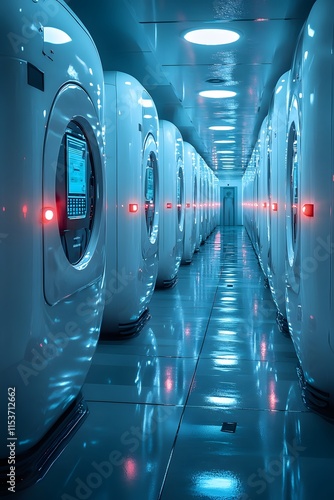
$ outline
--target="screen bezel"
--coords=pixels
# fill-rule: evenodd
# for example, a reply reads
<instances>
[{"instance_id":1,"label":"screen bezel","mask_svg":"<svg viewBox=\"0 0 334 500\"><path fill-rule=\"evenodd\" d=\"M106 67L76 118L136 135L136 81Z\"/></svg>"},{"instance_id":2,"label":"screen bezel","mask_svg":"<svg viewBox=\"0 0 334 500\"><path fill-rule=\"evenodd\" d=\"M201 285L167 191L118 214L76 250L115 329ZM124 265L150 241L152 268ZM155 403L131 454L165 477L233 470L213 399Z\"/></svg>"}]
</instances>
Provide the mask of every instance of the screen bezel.
<instances>
[{"instance_id":1,"label":"screen bezel","mask_svg":"<svg viewBox=\"0 0 334 500\"><path fill-rule=\"evenodd\" d=\"M85 138L80 138L73 134L67 132L65 135L65 156L66 178L66 213L68 219L85 219L87 215L87 206L88 190L89 188L87 176L88 166L88 146L87 142ZM74 192L70 192L70 185L71 187L70 176L71 170L70 166L70 162L71 158L69 153L70 149L69 142L71 141L76 142L81 144L84 148L84 164L85 186L85 193L82 194ZM68 203L69 199L84 199L86 203L85 210L84 214L76 215L69 215L68 210Z\"/></svg>"}]
</instances>

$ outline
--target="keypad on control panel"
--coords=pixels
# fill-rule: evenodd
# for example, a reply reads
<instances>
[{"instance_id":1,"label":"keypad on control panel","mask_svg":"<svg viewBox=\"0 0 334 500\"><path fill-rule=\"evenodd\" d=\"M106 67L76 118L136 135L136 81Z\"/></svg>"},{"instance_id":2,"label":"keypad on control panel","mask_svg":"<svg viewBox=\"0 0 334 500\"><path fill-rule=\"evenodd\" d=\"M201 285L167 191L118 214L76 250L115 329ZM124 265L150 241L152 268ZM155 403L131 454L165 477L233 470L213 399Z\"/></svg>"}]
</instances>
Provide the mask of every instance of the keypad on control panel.
<instances>
[{"instance_id":1,"label":"keypad on control panel","mask_svg":"<svg viewBox=\"0 0 334 500\"><path fill-rule=\"evenodd\" d=\"M70 218L82 218L86 217L87 208L86 199L85 197L69 197L68 200L67 211L69 219Z\"/></svg>"}]
</instances>

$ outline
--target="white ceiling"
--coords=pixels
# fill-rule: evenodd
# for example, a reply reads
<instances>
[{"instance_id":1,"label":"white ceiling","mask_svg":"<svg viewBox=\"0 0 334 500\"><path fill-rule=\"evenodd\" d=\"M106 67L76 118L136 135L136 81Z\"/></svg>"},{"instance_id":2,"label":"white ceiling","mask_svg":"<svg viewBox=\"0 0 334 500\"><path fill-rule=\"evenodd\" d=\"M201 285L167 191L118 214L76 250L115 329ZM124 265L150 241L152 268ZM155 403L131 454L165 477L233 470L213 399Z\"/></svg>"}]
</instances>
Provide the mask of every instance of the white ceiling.
<instances>
[{"instance_id":1,"label":"white ceiling","mask_svg":"<svg viewBox=\"0 0 334 500\"><path fill-rule=\"evenodd\" d=\"M137 78L150 93L157 107L159 118L172 121L180 130L184 139L192 144L220 178L240 177L243 173L258 135L261 123L267 113L273 89L280 76L291 67L296 40L306 18L315 0L105 0L85 1L81 0L67 0L69 5L89 30L98 48L104 69L123 71ZM235 44L216 46L201 46L188 43L181 35L190 28L218 27L237 31L241 36ZM209 99L198 96L198 91L207 89L225 89L237 92L237 97L224 99ZM222 159L224 155L216 151L223 150L233 150L235 160L233 170L227 168ZM235 125L233 132L214 132L208 129L209 125ZM232 134L236 143L225 148L213 141L219 139L228 139ZM208 83L211 78L222 79L221 83Z\"/></svg>"}]
</instances>

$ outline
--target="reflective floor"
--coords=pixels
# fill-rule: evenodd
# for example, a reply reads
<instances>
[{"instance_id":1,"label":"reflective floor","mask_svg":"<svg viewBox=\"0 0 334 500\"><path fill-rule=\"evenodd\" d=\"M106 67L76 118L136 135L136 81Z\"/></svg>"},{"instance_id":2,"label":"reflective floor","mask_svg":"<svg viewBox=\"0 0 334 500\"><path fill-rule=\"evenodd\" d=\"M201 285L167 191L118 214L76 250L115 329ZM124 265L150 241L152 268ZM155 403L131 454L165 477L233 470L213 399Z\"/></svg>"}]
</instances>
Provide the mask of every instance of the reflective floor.
<instances>
[{"instance_id":1,"label":"reflective floor","mask_svg":"<svg viewBox=\"0 0 334 500\"><path fill-rule=\"evenodd\" d=\"M242 227L217 229L195 255L191 266L181 266L178 283L174 288L155 292L150 306L151 318L139 335L131 339L99 343L83 391L90 413L67 447L42 480L33 487L16 494L17 498L27 500L46 499L143 500L232 499L309 500L334 498L334 425L308 410L303 404L296 374L297 361L291 341L280 333L275 321L275 308L248 237Z\"/></svg>"}]
</instances>

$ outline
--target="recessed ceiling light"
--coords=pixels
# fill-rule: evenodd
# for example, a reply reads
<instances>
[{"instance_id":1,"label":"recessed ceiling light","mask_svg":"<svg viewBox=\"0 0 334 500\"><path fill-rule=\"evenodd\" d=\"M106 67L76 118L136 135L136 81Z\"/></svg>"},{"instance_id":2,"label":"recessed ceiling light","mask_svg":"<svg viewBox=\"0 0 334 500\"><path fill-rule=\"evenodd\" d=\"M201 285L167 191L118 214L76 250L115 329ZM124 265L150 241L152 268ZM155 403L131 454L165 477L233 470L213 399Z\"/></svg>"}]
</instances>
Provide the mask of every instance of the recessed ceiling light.
<instances>
[{"instance_id":1,"label":"recessed ceiling light","mask_svg":"<svg viewBox=\"0 0 334 500\"><path fill-rule=\"evenodd\" d=\"M217 45L233 43L240 38L239 34L233 31L220 29L198 29L187 32L184 36L186 40L192 43L204 45Z\"/></svg>"},{"instance_id":2,"label":"recessed ceiling light","mask_svg":"<svg viewBox=\"0 0 334 500\"><path fill-rule=\"evenodd\" d=\"M199 92L199 95L209 98L223 98L234 97L236 94L236 92L227 90L207 90Z\"/></svg>"},{"instance_id":3,"label":"recessed ceiling light","mask_svg":"<svg viewBox=\"0 0 334 500\"><path fill-rule=\"evenodd\" d=\"M236 128L234 126L222 125L218 125L216 126L210 126L209 128L210 130L223 131L232 130Z\"/></svg>"},{"instance_id":4,"label":"recessed ceiling light","mask_svg":"<svg viewBox=\"0 0 334 500\"><path fill-rule=\"evenodd\" d=\"M224 154L234 154L234 151L230 150L220 150L218 151L217 152L217 153Z\"/></svg>"},{"instance_id":5,"label":"recessed ceiling light","mask_svg":"<svg viewBox=\"0 0 334 500\"><path fill-rule=\"evenodd\" d=\"M227 144L234 143L237 141L233 140L215 140L214 143L219 144Z\"/></svg>"}]
</instances>

